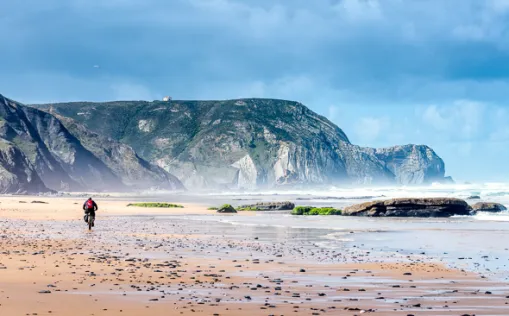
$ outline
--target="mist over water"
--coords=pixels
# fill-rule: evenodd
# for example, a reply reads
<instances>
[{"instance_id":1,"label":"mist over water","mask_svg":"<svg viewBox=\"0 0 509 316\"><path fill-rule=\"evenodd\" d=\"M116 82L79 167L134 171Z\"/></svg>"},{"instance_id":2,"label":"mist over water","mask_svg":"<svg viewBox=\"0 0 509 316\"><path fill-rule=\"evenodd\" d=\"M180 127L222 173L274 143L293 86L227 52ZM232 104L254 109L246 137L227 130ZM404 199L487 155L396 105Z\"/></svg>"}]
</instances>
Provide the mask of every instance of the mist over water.
<instances>
[{"instance_id":1,"label":"mist over water","mask_svg":"<svg viewBox=\"0 0 509 316\"><path fill-rule=\"evenodd\" d=\"M446 184L434 183L428 186L399 186L371 187L345 188L332 186L328 187L322 187L318 189L272 190L244 192L240 191L225 191L218 193L208 193L212 195L288 195L346 198L379 197L395 198L402 197L453 197L466 198L474 195L478 195L482 197L501 197L505 196L509 197L509 183L494 183L472 184Z\"/></svg>"}]
</instances>

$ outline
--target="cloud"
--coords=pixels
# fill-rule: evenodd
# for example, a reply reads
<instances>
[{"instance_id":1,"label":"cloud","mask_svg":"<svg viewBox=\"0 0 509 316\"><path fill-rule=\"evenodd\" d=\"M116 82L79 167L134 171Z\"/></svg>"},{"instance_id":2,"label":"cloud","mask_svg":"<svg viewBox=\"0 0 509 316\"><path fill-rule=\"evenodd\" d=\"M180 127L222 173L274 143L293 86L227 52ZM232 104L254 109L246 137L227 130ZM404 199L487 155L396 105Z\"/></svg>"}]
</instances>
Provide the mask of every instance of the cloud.
<instances>
[{"instance_id":1,"label":"cloud","mask_svg":"<svg viewBox=\"0 0 509 316\"><path fill-rule=\"evenodd\" d=\"M70 75L81 80L96 80L85 65L101 64L101 72L110 77L120 77L137 82L156 91L171 87L184 96L197 94L196 86L220 86L221 90L209 91L211 95L227 98L235 97L239 93L228 86L233 82L237 86L269 87L286 78L306 78L307 85L330 90L331 94L348 94L357 99L375 98L381 101L407 100L416 101L445 98L481 99L501 85L494 80L505 79L509 74L509 57L497 51L503 43L509 43L505 15L505 1L487 1L480 4L475 0L425 1L410 4L399 0L337 0L333 1L233 0L178 0L174 1L152 0L143 1L123 0L106 1L92 0L71 0L64 2L53 0L43 3L31 1L29 6L16 2L3 3L4 12L11 13L0 20L0 38L9 44L0 51L0 59L9 61L2 70L5 75L38 73L49 76ZM267 96L280 97L289 94L287 90L266 88ZM318 90L306 89L306 95L298 99L313 99ZM16 90L17 82L6 84L5 89ZM482 80L469 80L480 75ZM455 15L443 14L454 10ZM15 34L4 30L16 30ZM99 99L107 96L94 95Z\"/></svg>"},{"instance_id":2,"label":"cloud","mask_svg":"<svg viewBox=\"0 0 509 316\"><path fill-rule=\"evenodd\" d=\"M338 107L334 105L330 105L328 109L328 111L327 118L332 121L333 121L337 118L339 113L339 109Z\"/></svg>"},{"instance_id":3,"label":"cloud","mask_svg":"<svg viewBox=\"0 0 509 316\"><path fill-rule=\"evenodd\" d=\"M508 12L509 10L509 1L505 0L488 0L487 3L487 8L499 14L504 14Z\"/></svg>"},{"instance_id":4,"label":"cloud","mask_svg":"<svg viewBox=\"0 0 509 316\"><path fill-rule=\"evenodd\" d=\"M397 143L419 143L431 145L448 159L458 172L469 163L473 165L491 153L480 142L499 144L507 139L505 126L509 116L493 114L507 107L506 95L509 88L509 2L502 0L440 0L418 1L386 0L336 0L320 1L298 0L110 0L49 0L45 1L27 0L2 2L0 13L0 42L5 44L0 51L2 62L1 93L24 102L48 102L78 100L157 99L164 95L185 99L224 99L242 97L269 97L300 101L334 121L340 120L341 126L354 142L375 146L385 146ZM454 158L458 152L469 152L472 157ZM461 151L450 143L463 145Z\"/></svg>"},{"instance_id":5,"label":"cloud","mask_svg":"<svg viewBox=\"0 0 509 316\"><path fill-rule=\"evenodd\" d=\"M466 141L468 142L463 142L455 144L453 144L453 147L457 149L457 153L461 156L463 156L463 157L471 155L472 151L474 147L473 143Z\"/></svg>"},{"instance_id":6,"label":"cloud","mask_svg":"<svg viewBox=\"0 0 509 316\"><path fill-rule=\"evenodd\" d=\"M128 83L122 82L124 83L117 83L112 85L111 88L114 94L114 99L121 100L149 100L160 99L163 97L159 94L156 94L152 92L146 87L142 85L133 83Z\"/></svg>"},{"instance_id":7,"label":"cloud","mask_svg":"<svg viewBox=\"0 0 509 316\"><path fill-rule=\"evenodd\" d=\"M501 127L498 127L488 135L487 141L491 142L492 143L498 143L496 144L503 143L509 143L509 127L503 126L499 126Z\"/></svg>"},{"instance_id":8,"label":"cloud","mask_svg":"<svg viewBox=\"0 0 509 316\"><path fill-rule=\"evenodd\" d=\"M443 115L436 105L429 105L425 110L422 117L423 120L434 128L438 130L445 130L450 126L450 122Z\"/></svg>"},{"instance_id":9,"label":"cloud","mask_svg":"<svg viewBox=\"0 0 509 316\"><path fill-rule=\"evenodd\" d=\"M390 120L387 118L363 117L358 120L356 124L355 131L356 135L361 143L369 143L377 140L387 130L390 125Z\"/></svg>"},{"instance_id":10,"label":"cloud","mask_svg":"<svg viewBox=\"0 0 509 316\"><path fill-rule=\"evenodd\" d=\"M379 20L383 18L383 14L381 10L381 3L377 0L344 0L339 2L332 7L343 17L352 21Z\"/></svg>"},{"instance_id":11,"label":"cloud","mask_svg":"<svg viewBox=\"0 0 509 316\"><path fill-rule=\"evenodd\" d=\"M480 130L484 121L485 110L486 106L483 104L478 102L466 100L459 100L454 104L455 110L454 116L458 117L460 122L463 122L463 125L461 129L466 137L471 137L480 132Z\"/></svg>"},{"instance_id":12,"label":"cloud","mask_svg":"<svg viewBox=\"0 0 509 316\"><path fill-rule=\"evenodd\" d=\"M507 108L498 107L490 110L490 115L487 119L491 128L485 140L495 145L494 147L499 147L498 150L501 148L509 148L509 124L508 126L509 118L509 109Z\"/></svg>"},{"instance_id":13,"label":"cloud","mask_svg":"<svg viewBox=\"0 0 509 316\"><path fill-rule=\"evenodd\" d=\"M439 106L435 105L429 105L424 110L421 117L423 122L434 129L442 133L443 137L448 137L452 139L469 139L478 136L481 131L483 126L486 106L485 104L469 100L457 100L451 104Z\"/></svg>"}]
</instances>

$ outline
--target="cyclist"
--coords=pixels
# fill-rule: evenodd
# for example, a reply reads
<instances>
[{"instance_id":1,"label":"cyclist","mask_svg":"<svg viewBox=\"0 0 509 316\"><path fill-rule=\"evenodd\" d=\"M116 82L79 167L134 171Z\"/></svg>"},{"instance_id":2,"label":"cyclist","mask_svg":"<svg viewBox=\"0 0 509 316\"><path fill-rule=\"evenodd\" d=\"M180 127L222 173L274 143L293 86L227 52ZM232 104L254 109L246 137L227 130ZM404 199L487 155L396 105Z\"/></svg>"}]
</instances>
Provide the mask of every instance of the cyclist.
<instances>
[{"instance_id":1,"label":"cyclist","mask_svg":"<svg viewBox=\"0 0 509 316\"><path fill-rule=\"evenodd\" d=\"M85 212L85 220L88 224L88 217L91 217L91 221L92 225L90 226L94 227L95 217L95 213L98 209L98 207L95 201L90 197L83 205L83 209Z\"/></svg>"}]
</instances>

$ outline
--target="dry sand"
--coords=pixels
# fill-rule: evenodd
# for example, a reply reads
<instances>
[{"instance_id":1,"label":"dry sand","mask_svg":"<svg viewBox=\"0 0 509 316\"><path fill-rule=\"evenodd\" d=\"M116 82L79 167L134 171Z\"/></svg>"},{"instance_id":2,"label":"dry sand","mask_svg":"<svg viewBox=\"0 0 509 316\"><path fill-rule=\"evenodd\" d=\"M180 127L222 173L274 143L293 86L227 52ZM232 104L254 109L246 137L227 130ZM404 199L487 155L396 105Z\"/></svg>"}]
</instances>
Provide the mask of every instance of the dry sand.
<instances>
[{"instance_id":1,"label":"dry sand","mask_svg":"<svg viewBox=\"0 0 509 316\"><path fill-rule=\"evenodd\" d=\"M507 284L417 258L408 258L403 261L390 261L377 257L357 264L354 250L343 253L345 263L329 264L318 263L310 252L303 252L290 243L277 244L236 238L209 225L202 226L182 220L158 221L124 215L150 214L155 215L215 214L204 206L185 204L183 209L150 209L125 207L128 202L109 200L100 202L96 229L88 233L82 220L81 199L66 198L6 197L0 199L0 315L361 315L509 315L509 289ZM48 204L30 203L37 200Z\"/></svg>"},{"instance_id":2,"label":"dry sand","mask_svg":"<svg viewBox=\"0 0 509 316\"><path fill-rule=\"evenodd\" d=\"M4 218L11 218L35 220L72 220L78 218L83 215L82 205L83 205L85 198L67 198L39 197L9 196L0 198L0 216ZM169 215L190 214L215 214L215 212L207 209L204 205L184 203L177 203L184 206L184 208L151 208L127 207L129 201L114 200L114 199L101 199L98 214L100 216L112 216L127 215L146 214L161 215L165 214Z\"/></svg>"}]
</instances>

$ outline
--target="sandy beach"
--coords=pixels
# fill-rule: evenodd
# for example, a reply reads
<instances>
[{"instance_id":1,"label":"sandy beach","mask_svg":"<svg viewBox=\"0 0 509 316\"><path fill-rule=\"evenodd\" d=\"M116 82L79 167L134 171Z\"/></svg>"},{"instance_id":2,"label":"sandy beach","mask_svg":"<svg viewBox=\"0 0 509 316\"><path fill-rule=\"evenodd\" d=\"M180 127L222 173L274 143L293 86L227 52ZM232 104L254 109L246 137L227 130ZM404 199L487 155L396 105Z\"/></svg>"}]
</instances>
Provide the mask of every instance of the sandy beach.
<instances>
[{"instance_id":1,"label":"sandy beach","mask_svg":"<svg viewBox=\"0 0 509 316\"><path fill-rule=\"evenodd\" d=\"M327 249L316 244L313 234L302 229L298 231L302 239L292 238L290 232L268 227L251 227L201 219L219 216L206 208L211 205L183 202L184 208L156 209L129 207L124 199L98 199L99 208L96 227L90 233L82 219L82 198L58 198L9 196L0 198L0 315L300 315L509 315L509 287L504 279L452 266L426 255L396 254L392 252L369 251L369 240L363 240L363 246L346 246L340 249ZM252 211L227 217L256 216Z\"/></svg>"},{"instance_id":2,"label":"sandy beach","mask_svg":"<svg viewBox=\"0 0 509 316\"><path fill-rule=\"evenodd\" d=\"M364 316L509 316L509 102L509 0L80 0L18 1L0 0L0 239L0 316Z\"/></svg>"}]
</instances>

